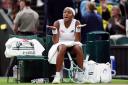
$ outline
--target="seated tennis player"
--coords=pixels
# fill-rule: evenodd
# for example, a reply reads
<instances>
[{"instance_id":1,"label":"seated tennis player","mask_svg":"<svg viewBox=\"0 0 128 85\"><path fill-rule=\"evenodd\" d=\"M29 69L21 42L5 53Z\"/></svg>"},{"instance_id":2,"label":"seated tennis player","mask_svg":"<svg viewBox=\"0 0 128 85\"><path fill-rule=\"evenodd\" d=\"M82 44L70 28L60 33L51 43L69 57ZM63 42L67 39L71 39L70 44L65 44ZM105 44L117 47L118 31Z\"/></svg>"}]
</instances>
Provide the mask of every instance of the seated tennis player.
<instances>
[{"instance_id":1,"label":"seated tennis player","mask_svg":"<svg viewBox=\"0 0 128 85\"><path fill-rule=\"evenodd\" d=\"M56 61L56 74L52 83L61 83L61 76L60 72L63 66L64 56L67 51L67 49L71 50L71 51L75 56L76 54L76 61L79 67L79 68L83 69L83 62L84 56L80 41L81 37L81 27L86 25L81 25L80 22L81 21L79 21L75 19L74 20L75 13L74 9L70 7L66 7L63 12L63 19L58 19L60 20L55 21L53 26L46 26L51 29L52 29L53 36L53 40L54 44L61 42L76 42L76 43L70 46L66 44L62 43L63 44L59 44L58 48L56 49L58 49L58 53Z\"/></svg>"}]
</instances>

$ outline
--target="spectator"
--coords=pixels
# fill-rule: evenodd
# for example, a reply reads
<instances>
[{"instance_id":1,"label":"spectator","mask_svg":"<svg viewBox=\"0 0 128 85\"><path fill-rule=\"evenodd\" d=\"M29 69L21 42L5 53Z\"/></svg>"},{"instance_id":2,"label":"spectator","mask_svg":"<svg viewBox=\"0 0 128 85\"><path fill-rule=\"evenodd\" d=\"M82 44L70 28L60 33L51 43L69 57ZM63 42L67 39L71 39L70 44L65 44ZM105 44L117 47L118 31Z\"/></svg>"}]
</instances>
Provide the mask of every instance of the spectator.
<instances>
[{"instance_id":1,"label":"spectator","mask_svg":"<svg viewBox=\"0 0 128 85\"><path fill-rule=\"evenodd\" d=\"M80 10L81 16L82 17L86 15L86 7L85 7L88 1L90 1L94 2L95 1L97 5L98 3L99 5L99 0L85 0L81 0L80 6Z\"/></svg>"},{"instance_id":2,"label":"spectator","mask_svg":"<svg viewBox=\"0 0 128 85\"><path fill-rule=\"evenodd\" d=\"M122 16L126 18L128 17L128 7L127 0L120 0L119 7L121 11Z\"/></svg>"},{"instance_id":3,"label":"spectator","mask_svg":"<svg viewBox=\"0 0 128 85\"><path fill-rule=\"evenodd\" d=\"M121 12L119 7L117 6L113 6L112 11L112 16L109 21L109 23L106 30L107 31L111 34L110 35L120 34L124 34L125 35L126 34L125 27L125 18L121 16Z\"/></svg>"},{"instance_id":4,"label":"spectator","mask_svg":"<svg viewBox=\"0 0 128 85\"><path fill-rule=\"evenodd\" d=\"M19 11L20 9L19 5L19 1L17 0L12 0L12 17L11 15L12 19L13 20L14 20L16 16L16 15Z\"/></svg>"},{"instance_id":5,"label":"spectator","mask_svg":"<svg viewBox=\"0 0 128 85\"><path fill-rule=\"evenodd\" d=\"M103 26L105 30L108 23L109 18L110 20L111 14L112 4L108 4L107 0L100 0L100 4L97 8L97 12L102 16L103 22Z\"/></svg>"},{"instance_id":6,"label":"spectator","mask_svg":"<svg viewBox=\"0 0 128 85\"><path fill-rule=\"evenodd\" d=\"M84 55L81 47L80 46L81 42L80 44L80 31L81 33L80 28L80 22L78 20L74 19L75 14L75 10L74 12L73 8L69 7L66 7L63 12L63 19L60 19L54 22L54 26L47 26L50 27L52 29L53 33L53 42L55 43L59 43L57 42L61 43L61 42L64 44L59 44L58 49L58 53L56 63L56 73L55 77L53 81L53 83L60 83L61 78L60 74L60 70L61 71L64 59L64 56L68 48L69 51L70 49L72 53L76 55L76 60L78 65L82 70L83 68L83 60L84 56L83 58ZM71 46L70 47L63 43L66 42L72 42L74 41L75 43L77 43Z\"/></svg>"},{"instance_id":7,"label":"spectator","mask_svg":"<svg viewBox=\"0 0 128 85\"><path fill-rule=\"evenodd\" d=\"M30 6L30 1L24 0L20 0L20 11L18 12L14 21L14 27L13 31L17 34L26 35L32 35L36 33L37 32L37 28L39 24L39 17L38 13L31 9Z\"/></svg>"},{"instance_id":8,"label":"spectator","mask_svg":"<svg viewBox=\"0 0 128 85\"><path fill-rule=\"evenodd\" d=\"M82 17L86 15L86 7L85 7L87 3L89 0L82 0L80 5L80 9L81 17Z\"/></svg>"},{"instance_id":9,"label":"spectator","mask_svg":"<svg viewBox=\"0 0 128 85\"><path fill-rule=\"evenodd\" d=\"M12 8L11 4L11 0L3 0L1 1L2 7L2 8L4 11L9 17L11 19Z\"/></svg>"},{"instance_id":10,"label":"spectator","mask_svg":"<svg viewBox=\"0 0 128 85\"><path fill-rule=\"evenodd\" d=\"M88 24L86 26L82 28L81 35L82 39L81 40L83 41L81 41L84 45L86 42L87 33L92 31L103 30L103 28L102 19L100 15L95 12L96 8L95 3L93 2L88 2L86 6L86 10L87 12L85 16L83 16L82 20L82 24Z\"/></svg>"}]
</instances>

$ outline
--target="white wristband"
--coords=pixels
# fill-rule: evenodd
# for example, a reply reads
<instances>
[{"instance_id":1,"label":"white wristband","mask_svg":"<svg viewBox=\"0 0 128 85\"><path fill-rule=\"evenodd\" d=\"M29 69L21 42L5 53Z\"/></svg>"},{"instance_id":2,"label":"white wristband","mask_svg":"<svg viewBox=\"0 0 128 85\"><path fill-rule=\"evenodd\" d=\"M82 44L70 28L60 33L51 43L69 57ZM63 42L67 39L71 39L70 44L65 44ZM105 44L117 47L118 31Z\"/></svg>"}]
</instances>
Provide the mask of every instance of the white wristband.
<instances>
[{"instance_id":1,"label":"white wristband","mask_svg":"<svg viewBox=\"0 0 128 85\"><path fill-rule=\"evenodd\" d=\"M81 32L81 28L76 28L76 32Z\"/></svg>"},{"instance_id":2,"label":"white wristband","mask_svg":"<svg viewBox=\"0 0 128 85\"><path fill-rule=\"evenodd\" d=\"M57 34L57 28L56 30L52 30L52 34Z\"/></svg>"}]
</instances>

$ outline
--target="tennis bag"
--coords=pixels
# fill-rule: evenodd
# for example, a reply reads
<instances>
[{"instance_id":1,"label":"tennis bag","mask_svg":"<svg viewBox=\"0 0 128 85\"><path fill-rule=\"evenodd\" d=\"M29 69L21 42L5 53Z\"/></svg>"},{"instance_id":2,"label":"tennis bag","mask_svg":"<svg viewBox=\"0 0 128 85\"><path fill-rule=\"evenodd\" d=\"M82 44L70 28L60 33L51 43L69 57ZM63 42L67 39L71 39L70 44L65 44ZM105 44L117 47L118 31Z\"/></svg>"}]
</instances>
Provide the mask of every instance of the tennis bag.
<instances>
[{"instance_id":1,"label":"tennis bag","mask_svg":"<svg viewBox=\"0 0 128 85\"><path fill-rule=\"evenodd\" d=\"M109 63L97 63L91 60L90 61L84 62L85 72L85 79L84 79L86 83L102 83L100 82L104 83L107 83L111 82L112 78L111 72L111 68Z\"/></svg>"}]
</instances>

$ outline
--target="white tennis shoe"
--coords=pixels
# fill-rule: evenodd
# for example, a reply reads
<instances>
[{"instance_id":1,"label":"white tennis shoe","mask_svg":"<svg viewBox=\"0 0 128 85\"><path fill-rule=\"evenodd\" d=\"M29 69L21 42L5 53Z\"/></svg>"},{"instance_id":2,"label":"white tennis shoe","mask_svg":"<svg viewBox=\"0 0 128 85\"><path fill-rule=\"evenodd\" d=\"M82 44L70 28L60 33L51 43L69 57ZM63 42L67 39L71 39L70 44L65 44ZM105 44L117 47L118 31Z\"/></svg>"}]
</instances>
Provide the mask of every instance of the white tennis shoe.
<instances>
[{"instance_id":1,"label":"white tennis shoe","mask_svg":"<svg viewBox=\"0 0 128 85\"><path fill-rule=\"evenodd\" d=\"M61 82L61 76L57 75L56 74L52 83L55 84L60 84Z\"/></svg>"}]
</instances>

